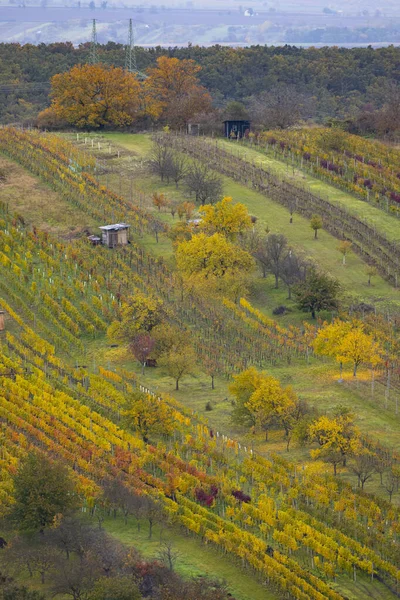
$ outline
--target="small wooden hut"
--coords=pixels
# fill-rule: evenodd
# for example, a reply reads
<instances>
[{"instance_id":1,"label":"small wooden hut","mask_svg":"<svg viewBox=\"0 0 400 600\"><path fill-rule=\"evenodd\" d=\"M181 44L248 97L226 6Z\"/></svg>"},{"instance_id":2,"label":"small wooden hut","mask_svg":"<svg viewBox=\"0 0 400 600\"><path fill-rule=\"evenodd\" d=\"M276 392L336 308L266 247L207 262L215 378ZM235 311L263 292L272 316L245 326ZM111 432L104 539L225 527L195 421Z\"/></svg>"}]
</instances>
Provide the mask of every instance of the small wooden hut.
<instances>
[{"instance_id":1,"label":"small wooden hut","mask_svg":"<svg viewBox=\"0 0 400 600\"><path fill-rule=\"evenodd\" d=\"M226 138L241 138L246 137L250 130L250 121L246 120L224 120L224 132Z\"/></svg>"},{"instance_id":2,"label":"small wooden hut","mask_svg":"<svg viewBox=\"0 0 400 600\"><path fill-rule=\"evenodd\" d=\"M116 224L108 225L98 228L102 231L102 244L110 248L113 248L117 246L121 246L125 245L129 243L129 231L130 225L123 223Z\"/></svg>"}]
</instances>

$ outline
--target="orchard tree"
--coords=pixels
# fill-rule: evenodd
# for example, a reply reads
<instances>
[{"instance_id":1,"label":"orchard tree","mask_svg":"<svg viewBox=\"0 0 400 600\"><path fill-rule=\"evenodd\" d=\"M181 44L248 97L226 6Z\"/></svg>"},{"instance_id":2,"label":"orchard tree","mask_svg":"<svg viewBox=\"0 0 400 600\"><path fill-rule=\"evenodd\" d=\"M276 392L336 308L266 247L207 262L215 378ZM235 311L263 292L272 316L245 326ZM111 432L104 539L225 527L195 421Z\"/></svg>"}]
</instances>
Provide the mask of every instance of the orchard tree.
<instances>
[{"instance_id":1,"label":"orchard tree","mask_svg":"<svg viewBox=\"0 0 400 600\"><path fill-rule=\"evenodd\" d=\"M363 325L362 324L357 327L353 327L341 341L338 351L338 360L344 363L350 361L353 365L353 376L356 377L358 368L362 363L374 366L382 362L382 357L383 351L370 334L365 333Z\"/></svg>"},{"instance_id":2,"label":"orchard tree","mask_svg":"<svg viewBox=\"0 0 400 600\"><path fill-rule=\"evenodd\" d=\"M233 203L232 197L224 197L222 200L214 205L206 205L201 207L199 211L202 216L201 229L208 233L212 233L216 232L224 235L231 240L235 240L238 235L246 232L252 227L252 220L245 205L238 203Z\"/></svg>"},{"instance_id":3,"label":"orchard tree","mask_svg":"<svg viewBox=\"0 0 400 600\"><path fill-rule=\"evenodd\" d=\"M280 266L280 276L282 280L287 287L288 291L288 299L291 299L293 286L297 283L305 278L306 274L307 265L294 251L290 249L285 256L284 256Z\"/></svg>"},{"instance_id":4,"label":"orchard tree","mask_svg":"<svg viewBox=\"0 0 400 600\"><path fill-rule=\"evenodd\" d=\"M347 264L346 263L346 258L350 251L352 246L352 244L350 241L344 240L345 241L341 241L338 247L339 252L341 253L343 258L342 259L343 265Z\"/></svg>"},{"instance_id":5,"label":"orchard tree","mask_svg":"<svg viewBox=\"0 0 400 600\"><path fill-rule=\"evenodd\" d=\"M125 424L129 427L139 432L144 442L149 443L149 436L158 435L170 435L176 427L176 423L174 417L172 409L164 401L160 401L156 398L150 395L139 392L135 392L131 396L130 400L122 413Z\"/></svg>"},{"instance_id":6,"label":"orchard tree","mask_svg":"<svg viewBox=\"0 0 400 600\"><path fill-rule=\"evenodd\" d=\"M179 391L179 382L183 376L193 374L196 366L196 356L192 347L187 345L177 348L173 348L162 355L159 361L159 365L164 369L167 374L175 380L175 390Z\"/></svg>"},{"instance_id":7,"label":"orchard tree","mask_svg":"<svg viewBox=\"0 0 400 600\"><path fill-rule=\"evenodd\" d=\"M135 295L130 297L122 305L120 312L120 317L118 321L114 321L110 326L107 332L108 337L113 340L124 342L130 344L134 341L140 332L149 332L162 321L163 314L162 311L162 302L154 297L148 296L138 291Z\"/></svg>"},{"instance_id":8,"label":"orchard tree","mask_svg":"<svg viewBox=\"0 0 400 600\"><path fill-rule=\"evenodd\" d=\"M314 230L314 238L317 239L318 237L318 230L322 228L323 224L322 217L316 214L314 214L311 219L310 223L310 227Z\"/></svg>"},{"instance_id":9,"label":"orchard tree","mask_svg":"<svg viewBox=\"0 0 400 600\"><path fill-rule=\"evenodd\" d=\"M144 370L148 359L152 352L155 346L155 340L148 334L145 333L135 336L129 346L131 351L134 356L142 366L142 374L144 374Z\"/></svg>"},{"instance_id":10,"label":"orchard tree","mask_svg":"<svg viewBox=\"0 0 400 600\"><path fill-rule=\"evenodd\" d=\"M188 193L195 196L195 200L197 204L212 204L221 199L223 187L222 178L206 164L194 160L188 168L186 173L185 182Z\"/></svg>"},{"instance_id":11,"label":"orchard tree","mask_svg":"<svg viewBox=\"0 0 400 600\"><path fill-rule=\"evenodd\" d=\"M264 238L254 255L260 262L265 270L273 274L275 278L275 288L278 289L279 285L279 279L281 274L283 261L287 248L287 238L282 234L270 234Z\"/></svg>"},{"instance_id":12,"label":"orchard tree","mask_svg":"<svg viewBox=\"0 0 400 600\"><path fill-rule=\"evenodd\" d=\"M362 364L366 364L374 366L382 362L383 350L380 346L374 339L372 335L365 332L363 323L355 319L348 322L336 319L333 323L326 325L319 330L313 343L314 351L318 354L335 358L340 364L342 371L342 364L350 362L353 364L353 376L356 377L358 367Z\"/></svg>"},{"instance_id":13,"label":"orchard tree","mask_svg":"<svg viewBox=\"0 0 400 600\"><path fill-rule=\"evenodd\" d=\"M176 254L176 260L179 271L188 276L193 275L197 275L207 280L215 278L221 278L232 272L251 271L254 265L252 257L245 251L228 241L220 232L208 237L204 232L193 236L191 240L181 242L177 245Z\"/></svg>"},{"instance_id":14,"label":"orchard tree","mask_svg":"<svg viewBox=\"0 0 400 600\"><path fill-rule=\"evenodd\" d=\"M359 450L359 433L354 424L354 414L340 407L332 418L324 415L315 420L309 427L309 437L310 441L318 442L319 448L311 451L313 459L321 459L333 465L334 475L337 475L337 467L341 462L345 467L347 458L355 453Z\"/></svg>"},{"instance_id":15,"label":"orchard tree","mask_svg":"<svg viewBox=\"0 0 400 600\"><path fill-rule=\"evenodd\" d=\"M298 307L305 312L310 312L313 319L315 319L317 313L323 310L337 310L339 305L338 296L340 285L338 281L322 273L320 273L314 268L308 270L308 272L304 281L300 282L294 287L294 291Z\"/></svg>"},{"instance_id":16,"label":"orchard tree","mask_svg":"<svg viewBox=\"0 0 400 600\"><path fill-rule=\"evenodd\" d=\"M76 508L78 504L78 497L74 482L67 468L59 462L53 462L40 452L35 451L29 453L21 462L17 471L13 477L14 497L14 503L11 516L17 527L23 531L42 531L54 522L54 518Z\"/></svg>"}]
</instances>

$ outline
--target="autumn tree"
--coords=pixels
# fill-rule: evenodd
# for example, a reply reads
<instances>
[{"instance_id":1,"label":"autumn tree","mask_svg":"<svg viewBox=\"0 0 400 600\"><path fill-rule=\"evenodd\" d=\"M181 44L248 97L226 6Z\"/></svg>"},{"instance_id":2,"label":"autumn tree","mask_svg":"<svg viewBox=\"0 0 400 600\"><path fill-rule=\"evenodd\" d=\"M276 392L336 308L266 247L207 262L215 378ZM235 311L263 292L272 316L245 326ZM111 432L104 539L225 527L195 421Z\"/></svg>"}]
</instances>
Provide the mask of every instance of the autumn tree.
<instances>
[{"instance_id":1,"label":"autumn tree","mask_svg":"<svg viewBox=\"0 0 400 600\"><path fill-rule=\"evenodd\" d=\"M232 415L233 421L239 424L256 427L264 431L267 439L269 430L272 426L285 424L286 433L294 427L289 418L289 412L295 418L294 412L296 407L297 398L291 387L282 388L278 380L264 372L259 372L254 367L250 368L235 376L233 381L228 390L234 395L236 402Z\"/></svg>"},{"instance_id":2,"label":"autumn tree","mask_svg":"<svg viewBox=\"0 0 400 600\"><path fill-rule=\"evenodd\" d=\"M151 173L160 177L161 181L167 180L168 184L173 172L173 166L174 154L170 147L164 141L163 136L157 136L153 138L152 147L149 158L148 165Z\"/></svg>"},{"instance_id":3,"label":"autumn tree","mask_svg":"<svg viewBox=\"0 0 400 600\"><path fill-rule=\"evenodd\" d=\"M307 266L306 262L299 257L291 248L282 259L280 267L280 277L287 287L288 293L288 299L291 299L292 295L292 289L294 285L305 278L306 274Z\"/></svg>"},{"instance_id":4,"label":"autumn tree","mask_svg":"<svg viewBox=\"0 0 400 600\"><path fill-rule=\"evenodd\" d=\"M339 305L338 297L338 293L340 289L340 285L338 281L325 274L319 272L314 268L309 269L305 279L296 285L294 289L297 304L300 309L305 312L311 312L312 319L315 319L317 313L323 310L337 310Z\"/></svg>"},{"instance_id":5,"label":"autumn tree","mask_svg":"<svg viewBox=\"0 0 400 600\"><path fill-rule=\"evenodd\" d=\"M318 237L318 230L322 228L323 226L323 222L321 216L314 214L311 219L310 224L311 229L313 229L314 233L314 238L317 239Z\"/></svg>"},{"instance_id":6,"label":"autumn tree","mask_svg":"<svg viewBox=\"0 0 400 600\"><path fill-rule=\"evenodd\" d=\"M275 288L278 289L279 285L279 278L281 274L282 266L284 257L287 251L287 238L282 234L270 234L263 238L254 254L261 264L265 275L268 272L272 273L275 278Z\"/></svg>"},{"instance_id":7,"label":"autumn tree","mask_svg":"<svg viewBox=\"0 0 400 600\"><path fill-rule=\"evenodd\" d=\"M162 355L169 352L172 349L181 347L188 343L190 335L189 333L167 322L164 322L157 325L152 331L152 337L156 343L153 352L154 356L158 358Z\"/></svg>"},{"instance_id":8,"label":"autumn tree","mask_svg":"<svg viewBox=\"0 0 400 600\"><path fill-rule=\"evenodd\" d=\"M154 297L146 295L138 291L135 295L130 297L122 305L120 311L119 320L113 322L108 329L107 334L110 339L127 343L132 343L140 332L150 332L162 319L162 302L158 299Z\"/></svg>"},{"instance_id":9,"label":"autumn tree","mask_svg":"<svg viewBox=\"0 0 400 600\"><path fill-rule=\"evenodd\" d=\"M350 251L352 246L352 244L350 241L344 240L345 241L341 241L338 247L339 252L341 253L343 258L342 259L343 265L347 264L346 263L346 258Z\"/></svg>"},{"instance_id":10,"label":"autumn tree","mask_svg":"<svg viewBox=\"0 0 400 600\"><path fill-rule=\"evenodd\" d=\"M172 433L176 425L173 415L173 411L164 401L160 401L156 398L150 395L139 392L134 392L122 413L125 424L129 427L139 432L144 442L148 442L150 436L157 435L168 435Z\"/></svg>"},{"instance_id":11,"label":"autumn tree","mask_svg":"<svg viewBox=\"0 0 400 600\"><path fill-rule=\"evenodd\" d=\"M358 367L362 364L368 364L374 367L382 361L383 350L375 340L371 334L365 332L365 327L363 323L355 319L347 322L337 319L332 323L326 325L319 330L313 344L314 349L316 353L325 356L329 356L336 359L341 365L350 362L353 364L353 376L356 376Z\"/></svg>"},{"instance_id":12,"label":"autumn tree","mask_svg":"<svg viewBox=\"0 0 400 600\"><path fill-rule=\"evenodd\" d=\"M338 360L344 363L349 362L353 363L353 376L356 377L358 367L363 363L375 366L381 362L382 362L382 350L370 334L365 333L363 326L359 325L360 326L352 328L342 340L338 350Z\"/></svg>"},{"instance_id":13,"label":"autumn tree","mask_svg":"<svg viewBox=\"0 0 400 600\"><path fill-rule=\"evenodd\" d=\"M152 199L153 205L159 210L157 211L161 211L161 208L166 207L168 204L168 200L166 196L162 193L154 192L153 195Z\"/></svg>"},{"instance_id":14,"label":"autumn tree","mask_svg":"<svg viewBox=\"0 0 400 600\"><path fill-rule=\"evenodd\" d=\"M376 471L376 459L375 454L360 444L358 449L356 449L354 453L352 462L350 466L350 470L357 476L358 480L358 487L364 488L366 482L371 479Z\"/></svg>"},{"instance_id":15,"label":"autumn tree","mask_svg":"<svg viewBox=\"0 0 400 600\"><path fill-rule=\"evenodd\" d=\"M187 344L179 347L174 347L170 350L162 355L159 361L159 365L163 368L168 375L174 379L175 383L175 390L179 391L179 383L182 377L186 375L193 374L196 366L196 356L192 347L187 345Z\"/></svg>"},{"instance_id":16,"label":"autumn tree","mask_svg":"<svg viewBox=\"0 0 400 600\"><path fill-rule=\"evenodd\" d=\"M314 459L321 459L333 465L334 474L337 475L337 466L341 463L346 466L347 457L358 451L359 447L359 433L354 424L354 415L345 409L339 407L333 417L321 416L312 423L309 428L309 438L318 444L320 448L310 451Z\"/></svg>"},{"instance_id":17,"label":"autumn tree","mask_svg":"<svg viewBox=\"0 0 400 600\"><path fill-rule=\"evenodd\" d=\"M141 85L134 74L128 72L121 68L109 67L100 64L92 65L87 64L74 66L67 72L54 75L51 80L51 92L52 102L51 109L57 117L79 128L101 128L108 125L118 127L132 124L137 118L146 114L151 114L154 108L153 117L158 112L153 105L144 108L142 101L142 92Z\"/></svg>"},{"instance_id":18,"label":"autumn tree","mask_svg":"<svg viewBox=\"0 0 400 600\"><path fill-rule=\"evenodd\" d=\"M233 203L232 197L225 197L214 205L207 204L201 207L199 211L202 216L201 229L208 233L220 233L233 240L240 234L244 233L250 229L252 224L251 218L245 205L238 203Z\"/></svg>"},{"instance_id":19,"label":"autumn tree","mask_svg":"<svg viewBox=\"0 0 400 600\"><path fill-rule=\"evenodd\" d=\"M147 70L148 77L145 82L145 89L151 97L157 100L162 108L160 119L176 128L184 126L197 114L211 111L212 105L211 97L206 89L199 84L198 74L201 69L193 60L170 58L166 56L162 56L157 59L157 65Z\"/></svg>"},{"instance_id":20,"label":"autumn tree","mask_svg":"<svg viewBox=\"0 0 400 600\"><path fill-rule=\"evenodd\" d=\"M230 274L251 271L254 265L252 257L245 251L228 241L220 232L208 237L204 232L193 236L190 240L179 243L176 250L176 258L178 269L186 276L197 276L212 283L216 279L222 278Z\"/></svg>"},{"instance_id":21,"label":"autumn tree","mask_svg":"<svg viewBox=\"0 0 400 600\"><path fill-rule=\"evenodd\" d=\"M65 466L58 462L53 462L40 452L30 452L21 462L17 471L13 478L14 494L14 503L11 516L19 529L25 531L42 531L52 523L56 515L64 514L77 506L78 498L73 479Z\"/></svg>"},{"instance_id":22,"label":"autumn tree","mask_svg":"<svg viewBox=\"0 0 400 600\"><path fill-rule=\"evenodd\" d=\"M144 374L144 370L148 359L152 352L155 346L155 341L149 334L144 333L135 336L129 346L129 348L134 356L142 366L142 374Z\"/></svg>"}]
</instances>

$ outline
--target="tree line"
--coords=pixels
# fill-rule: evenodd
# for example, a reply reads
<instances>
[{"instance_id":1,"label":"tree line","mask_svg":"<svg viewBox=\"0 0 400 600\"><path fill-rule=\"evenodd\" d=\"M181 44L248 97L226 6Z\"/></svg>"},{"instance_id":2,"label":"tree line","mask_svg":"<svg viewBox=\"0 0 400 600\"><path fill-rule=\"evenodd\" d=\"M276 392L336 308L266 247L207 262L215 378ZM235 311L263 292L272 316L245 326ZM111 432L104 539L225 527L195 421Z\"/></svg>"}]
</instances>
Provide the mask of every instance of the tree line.
<instances>
[{"instance_id":1,"label":"tree line","mask_svg":"<svg viewBox=\"0 0 400 600\"><path fill-rule=\"evenodd\" d=\"M142 71L154 66L160 57L194 60L201 67L200 82L212 95L214 107L222 112L217 114L219 120L230 100L244 102L254 121L260 117L260 107L269 127L280 127L279 118L291 118L291 110L319 120L329 118L349 119L349 126L362 131L377 128L383 133L395 132L399 127L398 111L394 112L384 107L395 107L393 87L398 88L399 78L397 67L399 60L399 49L394 47L376 49L368 48L310 48L253 46L248 48L225 48L217 45L209 48L190 46L186 48L137 48L138 67ZM0 61L3 67L0 83L6 85L0 94L0 119L2 123L31 120L49 104L49 87L35 89L35 83L48 83L53 75L64 73L78 64L89 62L89 44L82 44L76 49L70 42L34 45L0 44ZM123 45L110 42L98 48L99 60L105 64L123 68L124 60ZM384 123L378 126L374 119L383 107ZM271 110L265 111L269 104Z\"/></svg>"}]
</instances>

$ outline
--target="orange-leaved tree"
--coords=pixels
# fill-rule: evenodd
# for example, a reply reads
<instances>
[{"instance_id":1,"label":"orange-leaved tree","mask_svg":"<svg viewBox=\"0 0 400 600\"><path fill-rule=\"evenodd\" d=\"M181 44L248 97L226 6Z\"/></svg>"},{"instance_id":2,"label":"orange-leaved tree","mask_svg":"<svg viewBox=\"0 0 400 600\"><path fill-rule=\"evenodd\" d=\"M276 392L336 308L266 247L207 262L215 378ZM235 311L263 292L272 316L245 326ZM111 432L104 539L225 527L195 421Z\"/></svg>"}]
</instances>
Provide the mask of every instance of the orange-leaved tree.
<instances>
[{"instance_id":1,"label":"orange-leaved tree","mask_svg":"<svg viewBox=\"0 0 400 600\"><path fill-rule=\"evenodd\" d=\"M145 97L145 94L140 83L134 74L126 72L122 68L108 67L99 64L93 65L75 65L65 73L61 73L52 77L51 82L52 110L56 117L80 128L101 128L108 125L120 127L132 124L137 118L152 113L153 107ZM157 108L154 115L157 116Z\"/></svg>"},{"instance_id":2,"label":"orange-leaved tree","mask_svg":"<svg viewBox=\"0 0 400 600\"><path fill-rule=\"evenodd\" d=\"M200 84L197 76L201 68L192 60L163 57L157 58L157 66L147 69L148 77L144 85L147 94L162 105L162 112L161 119L176 127L183 126L196 114L209 112L212 104L211 97L205 88Z\"/></svg>"}]
</instances>

